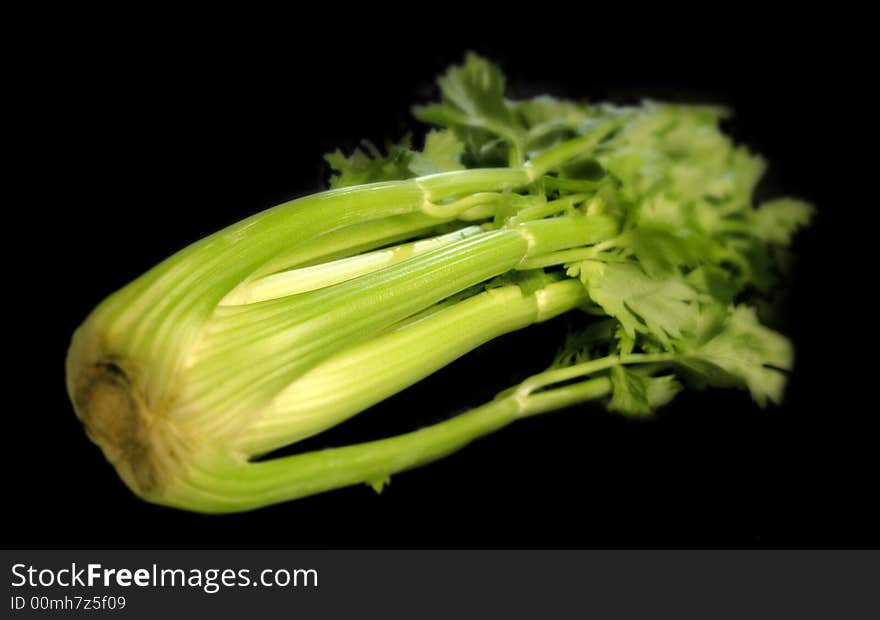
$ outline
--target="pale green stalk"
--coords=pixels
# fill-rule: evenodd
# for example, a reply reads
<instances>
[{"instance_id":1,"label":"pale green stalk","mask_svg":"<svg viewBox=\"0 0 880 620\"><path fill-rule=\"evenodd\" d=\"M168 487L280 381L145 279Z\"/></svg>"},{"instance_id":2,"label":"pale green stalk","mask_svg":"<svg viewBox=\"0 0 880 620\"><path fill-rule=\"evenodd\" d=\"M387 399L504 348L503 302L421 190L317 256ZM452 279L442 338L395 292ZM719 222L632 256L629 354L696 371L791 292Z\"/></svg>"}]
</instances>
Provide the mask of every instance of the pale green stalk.
<instances>
[{"instance_id":1,"label":"pale green stalk","mask_svg":"<svg viewBox=\"0 0 880 620\"><path fill-rule=\"evenodd\" d=\"M239 437L238 448L248 454L260 454L298 441L336 424L402 390L482 344L498 336L554 317L587 302L586 292L579 283L568 280L551 284L528 295L523 294L519 286L508 286L489 290L354 347L347 348L306 372L279 394L258 420Z\"/></svg>"},{"instance_id":2,"label":"pale green stalk","mask_svg":"<svg viewBox=\"0 0 880 620\"><path fill-rule=\"evenodd\" d=\"M328 373L348 355L384 353L398 364L399 373L373 376L375 395L363 391L349 395L361 408L382 394L419 379L459 354L497 335L584 303L584 295L569 284L500 302L499 292L434 311L428 309L465 289L512 270L534 256L604 240L616 231L616 223L602 216L567 217L523 222L420 250L374 265L369 258L311 272L296 286L276 289L232 306L220 304L236 287L250 287L273 273L397 242L447 223L453 215L489 215L508 191L524 188L549 169L587 151L601 139L598 132L554 147L530 164L513 168L473 169L335 190L281 204L189 246L99 304L75 334L67 360L68 391L87 430L132 490L151 501L210 511L252 507L261 485L275 475L297 481L302 473L281 473L286 463L245 465L248 450L265 450L328 425L302 420L271 429L271 417L293 409L272 409L274 403L295 401L285 390L335 355L343 355L323 368ZM369 477L378 463L417 463L460 445L469 429L477 435L502 422L485 412L420 435L426 443L415 455L411 438L387 443L387 457L373 456L375 445L345 451L348 469L376 458L376 463L359 472L349 469L336 481L332 467L325 476L295 490L283 482L276 492L291 496L349 479ZM227 497L224 484L212 490L198 486L209 477L233 485L239 469L254 487L240 498ZM328 413L328 421L356 414L353 404L341 403ZM406 360L401 348L421 333L423 350ZM471 334L455 317L466 316L472 321ZM313 456L294 463L319 463L324 456ZM486 412L503 410L492 404ZM493 307L481 313L482 303ZM307 395L308 382L299 385Z\"/></svg>"},{"instance_id":3,"label":"pale green stalk","mask_svg":"<svg viewBox=\"0 0 880 620\"><path fill-rule=\"evenodd\" d=\"M417 241L367 253L276 273L247 281L241 284L222 300L220 305L228 306L248 304L292 295L331 286L389 266L483 232L479 226L470 226L448 234L425 238Z\"/></svg>"},{"instance_id":4,"label":"pale green stalk","mask_svg":"<svg viewBox=\"0 0 880 620\"><path fill-rule=\"evenodd\" d=\"M603 358L578 365L570 373L555 369L531 377L518 387L507 391L493 401L450 419L416 431L380 440L253 463L224 453L214 453L203 458L204 466L194 469L184 484L164 499L173 506L178 501L186 501L191 508L207 512L243 511L351 485L367 483L379 488L388 483L391 475L430 462L457 450L478 438L497 431L520 418L547 412L608 396L612 389L611 381L605 375L556 388L533 392L539 385L544 387L579 376L589 376L622 364L670 362L671 356L630 355Z\"/></svg>"},{"instance_id":5,"label":"pale green stalk","mask_svg":"<svg viewBox=\"0 0 880 620\"><path fill-rule=\"evenodd\" d=\"M453 219L438 219L420 211L418 212L365 221L336 229L302 241L283 251L258 268L249 276L248 281L293 268L307 266L351 256L410 239L414 237L429 234L440 226L448 225Z\"/></svg>"}]
</instances>

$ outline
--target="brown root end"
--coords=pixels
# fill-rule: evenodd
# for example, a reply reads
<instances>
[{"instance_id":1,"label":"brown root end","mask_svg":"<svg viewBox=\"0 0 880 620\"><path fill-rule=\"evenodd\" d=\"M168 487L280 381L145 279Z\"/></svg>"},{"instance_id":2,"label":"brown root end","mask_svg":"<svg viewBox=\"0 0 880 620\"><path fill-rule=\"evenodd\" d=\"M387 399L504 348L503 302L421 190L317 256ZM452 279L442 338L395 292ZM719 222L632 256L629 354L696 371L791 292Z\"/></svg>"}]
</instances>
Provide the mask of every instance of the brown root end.
<instances>
[{"instance_id":1,"label":"brown root end","mask_svg":"<svg viewBox=\"0 0 880 620\"><path fill-rule=\"evenodd\" d=\"M124 369L123 364L113 361L105 361L94 364L83 370L78 379L74 397L75 408L91 440L100 446L106 457L116 468L120 475L131 488L141 495L153 495L159 490L159 482L150 439L150 416L141 396L135 387L131 374Z\"/></svg>"}]
</instances>

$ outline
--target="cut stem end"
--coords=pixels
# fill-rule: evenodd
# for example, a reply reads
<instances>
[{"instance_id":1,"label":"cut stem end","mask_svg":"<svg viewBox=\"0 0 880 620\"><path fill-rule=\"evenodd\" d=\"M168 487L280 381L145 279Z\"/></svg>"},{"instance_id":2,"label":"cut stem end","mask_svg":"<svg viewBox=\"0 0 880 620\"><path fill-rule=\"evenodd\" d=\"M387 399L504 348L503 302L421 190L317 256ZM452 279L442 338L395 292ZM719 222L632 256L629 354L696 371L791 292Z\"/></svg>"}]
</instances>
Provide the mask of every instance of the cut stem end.
<instances>
[{"instance_id":1,"label":"cut stem end","mask_svg":"<svg viewBox=\"0 0 880 620\"><path fill-rule=\"evenodd\" d=\"M153 456L154 451L151 440L151 417L129 371L125 370L125 365L117 360L105 360L85 367L77 379L74 397L75 410L90 439L101 448L106 458L111 462L128 485L141 496L154 496L161 488L161 478Z\"/></svg>"}]
</instances>

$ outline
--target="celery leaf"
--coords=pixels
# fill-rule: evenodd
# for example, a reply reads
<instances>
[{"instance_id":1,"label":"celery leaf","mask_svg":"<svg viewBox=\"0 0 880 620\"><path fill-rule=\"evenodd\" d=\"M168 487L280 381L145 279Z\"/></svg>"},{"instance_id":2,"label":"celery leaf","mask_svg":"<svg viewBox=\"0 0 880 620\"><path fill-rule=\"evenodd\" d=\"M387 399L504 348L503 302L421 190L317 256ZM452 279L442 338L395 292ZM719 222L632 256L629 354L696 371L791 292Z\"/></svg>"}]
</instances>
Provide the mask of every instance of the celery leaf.
<instances>
[{"instance_id":1,"label":"celery leaf","mask_svg":"<svg viewBox=\"0 0 880 620\"><path fill-rule=\"evenodd\" d=\"M639 416L645 416L650 414L657 408L671 401L682 387L673 374L656 377L620 366L616 366L611 369L610 377L612 384L612 397L608 405L609 409L626 415Z\"/></svg>"}]
</instances>

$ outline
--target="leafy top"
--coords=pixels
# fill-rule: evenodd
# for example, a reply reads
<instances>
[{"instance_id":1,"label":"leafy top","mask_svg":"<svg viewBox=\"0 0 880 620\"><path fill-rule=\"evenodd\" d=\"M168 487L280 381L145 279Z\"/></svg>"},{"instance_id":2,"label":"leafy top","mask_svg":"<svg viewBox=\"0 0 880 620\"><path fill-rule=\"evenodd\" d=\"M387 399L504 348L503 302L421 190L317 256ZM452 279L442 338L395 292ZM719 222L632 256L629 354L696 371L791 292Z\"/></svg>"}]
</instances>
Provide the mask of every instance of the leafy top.
<instances>
[{"instance_id":1,"label":"leafy top","mask_svg":"<svg viewBox=\"0 0 880 620\"><path fill-rule=\"evenodd\" d=\"M415 116L440 128L428 133L422 150L413 149L408 139L387 146L384 154L370 144L346 157L338 151L326 157L335 172L333 187L479 167L516 167L528 162L554 160L545 173L530 186L492 199L488 227L501 227L524 221L565 216L609 218L615 223L609 238L584 240L580 252L536 257L532 264L538 278L498 278L498 283L541 283L543 275L578 278L591 300L585 309L602 317L570 337L552 368L579 367L599 355L620 357L606 372L612 385L611 410L642 416L671 399L684 383L694 386L735 386L748 389L758 404L780 403L793 356L791 345L784 337L761 324L750 302L773 286L779 272L777 248L788 246L797 230L811 222L813 207L788 197L753 206L754 191L766 169L766 161L731 140L719 127L730 111L722 107L686 105L648 101L636 106L597 105L542 96L516 102L506 97L504 76L497 66L473 53L460 65L451 67L438 81L440 101L414 107ZM650 363L633 362L641 355L664 356ZM552 159L565 150L564 159Z\"/></svg>"}]
</instances>

